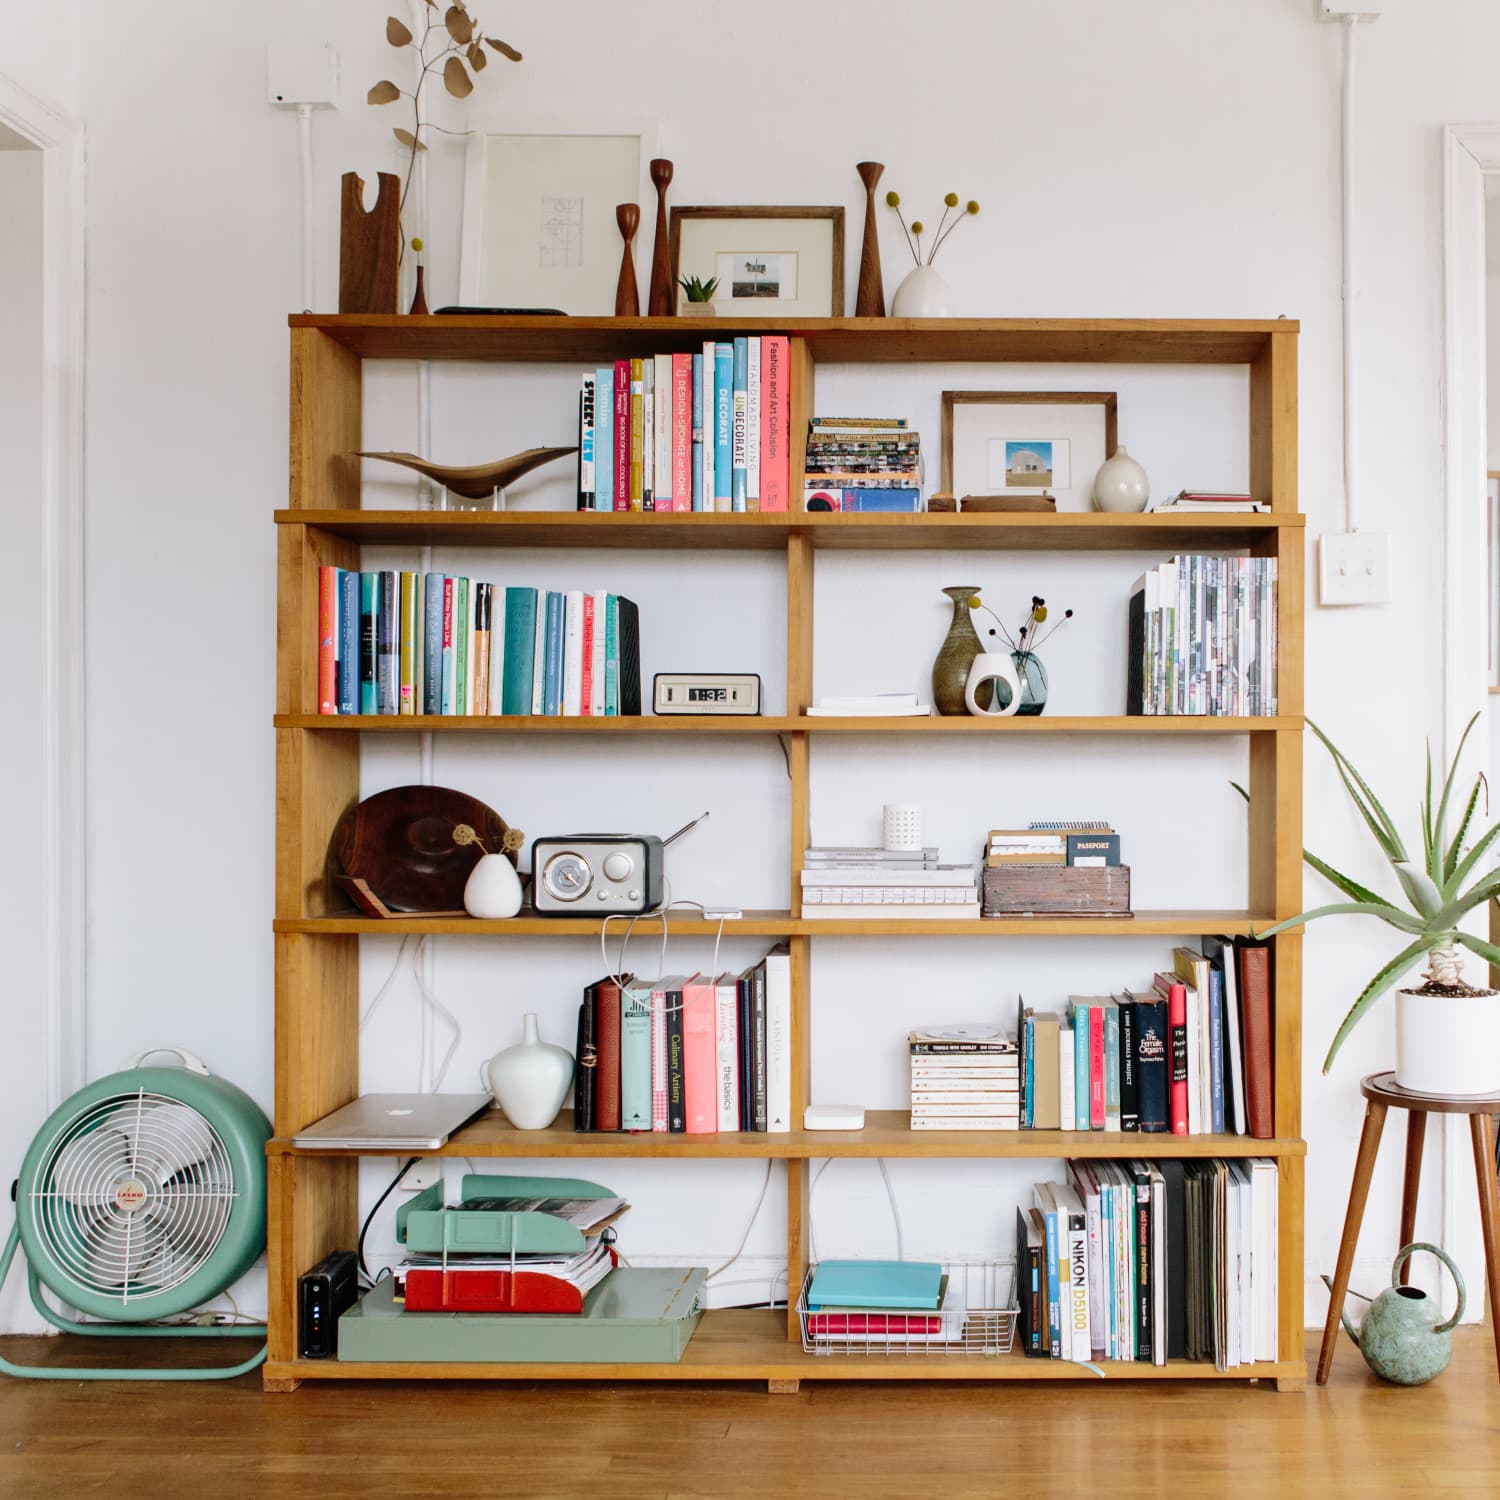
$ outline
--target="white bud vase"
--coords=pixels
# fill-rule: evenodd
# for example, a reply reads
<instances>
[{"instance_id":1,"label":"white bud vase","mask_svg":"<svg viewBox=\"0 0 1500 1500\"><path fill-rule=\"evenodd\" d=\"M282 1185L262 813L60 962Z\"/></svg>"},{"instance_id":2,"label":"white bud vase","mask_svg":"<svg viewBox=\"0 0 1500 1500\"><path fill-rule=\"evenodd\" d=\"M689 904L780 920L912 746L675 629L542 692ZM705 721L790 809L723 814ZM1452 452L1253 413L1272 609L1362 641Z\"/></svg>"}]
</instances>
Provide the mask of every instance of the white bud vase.
<instances>
[{"instance_id":1,"label":"white bud vase","mask_svg":"<svg viewBox=\"0 0 1500 1500\"><path fill-rule=\"evenodd\" d=\"M523 1041L498 1053L481 1067L481 1078L512 1125L519 1130L542 1130L554 1123L573 1078L574 1059L566 1049L541 1041L536 1014L528 1012L523 1019Z\"/></svg>"},{"instance_id":2,"label":"white bud vase","mask_svg":"<svg viewBox=\"0 0 1500 1500\"><path fill-rule=\"evenodd\" d=\"M464 889L464 907L471 917L483 919L505 919L514 917L519 913L522 903L522 889L517 871L507 856L498 854L483 854L471 872Z\"/></svg>"},{"instance_id":3,"label":"white bud vase","mask_svg":"<svg viewBox=\"0 0 1500 1500\"><path fill-rule=\"evenodd\" d=\"M891 316L906 318L943 318L956 316L956 307L952 291L948 285L930 266L918 265L907 275L896 290L891 306Z\"/></svg>"},{"instance_id":4,"label":"white bud vase","mask_svg":"<svg viewBox=\"0 0 1500 1500\"><path fill-rule=\"evenodd\" d=\"M1096 475L1093 487L1093 498L1096 509L1102 512L1131 513L1144 511L1149 498L1149 486L1146 471L1121 445L1101 466Z\"/></svg>"}]
</instances>

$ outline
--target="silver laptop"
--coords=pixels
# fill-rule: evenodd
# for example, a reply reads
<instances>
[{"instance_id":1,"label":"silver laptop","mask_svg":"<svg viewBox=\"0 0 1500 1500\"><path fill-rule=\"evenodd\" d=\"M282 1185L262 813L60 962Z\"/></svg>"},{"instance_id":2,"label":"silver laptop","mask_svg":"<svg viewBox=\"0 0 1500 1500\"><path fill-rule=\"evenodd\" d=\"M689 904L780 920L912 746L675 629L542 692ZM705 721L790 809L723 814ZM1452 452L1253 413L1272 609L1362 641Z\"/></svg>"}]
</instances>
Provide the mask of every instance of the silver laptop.
<instances>
[{"instance_id":1,"label":"silver laptop","mask_svg":"<svg viewBox=\"0 0 1500 1500\"><path fill-rule=\"evenodd\" d=\"M359 1150L434 1150L445 1144L450 1134L492 1103L488 1094L370 1093L360 1097L305 1128L293 1138L295 1146Z\"/></svg>"}]
</instances>

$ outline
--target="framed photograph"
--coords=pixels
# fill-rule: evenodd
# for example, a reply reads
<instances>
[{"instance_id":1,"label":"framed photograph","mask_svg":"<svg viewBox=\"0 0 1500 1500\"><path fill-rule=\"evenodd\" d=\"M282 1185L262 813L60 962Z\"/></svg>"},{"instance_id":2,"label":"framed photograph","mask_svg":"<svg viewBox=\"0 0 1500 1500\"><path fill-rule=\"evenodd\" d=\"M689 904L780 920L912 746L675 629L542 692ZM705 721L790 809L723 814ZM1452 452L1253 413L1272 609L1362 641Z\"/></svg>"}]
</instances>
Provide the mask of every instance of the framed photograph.
<instances>
[{"instance_id":1,"label":"framed photograph","mask_svg":"<svg viewBox=\"0 0 1500 1500\"><path fill-rule=\"evenodd\" d=\"M1092 485L1098 469L1117 445L1117 396L1112 392L946 391L942 393L941 489L959 498L968 495L1052 496L1059 511L1086 511L1092 508Z\"/></svg>"},{"instance_id":2,"label":"framed photograph","mask_svg":"<svg viewBox=\"0 0 1500 1500\"><path fill-rule=\"evenodd\" d=\"M620 203L640 203L648 242L643 248L638 235L634 251L638 268L650 259L648 203L655 202L648 164L656 152L656 130L653 122L588 119L562 120L514 120L470 133L466 156L459 303L469 306L551 308L575 315L611 316L623 249L614 211Z\"/></svg>"},{"instance_id":3,"label":"framed photograph","mask_svg":"<svg viewBox=\"0 0 1500 1500\"><path fill-rule=\"evenodd\" d=\"M813 207L673 207L670 212L670 258L675 297L681 302L680 278L695 276L702 280L719 279L713 302L718 315L828 317L843 314L844 209L840 206Z\"/></svg>"}]
</instances>

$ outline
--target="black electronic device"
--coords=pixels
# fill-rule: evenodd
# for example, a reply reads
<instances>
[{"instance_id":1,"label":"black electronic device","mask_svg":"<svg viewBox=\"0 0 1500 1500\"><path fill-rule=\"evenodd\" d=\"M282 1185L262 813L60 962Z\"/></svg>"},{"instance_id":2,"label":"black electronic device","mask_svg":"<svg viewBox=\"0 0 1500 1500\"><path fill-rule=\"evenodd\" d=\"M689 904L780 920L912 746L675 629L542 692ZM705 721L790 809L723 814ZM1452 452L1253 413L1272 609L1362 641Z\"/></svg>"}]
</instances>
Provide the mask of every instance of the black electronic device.
<instances>
[{"instance_id":1,"label":"black electronic device","mask_svg":"<svg viewBox=\"0 0 1500 1500\"><path fill-rule=\"evenodd\" d=\"M532 845L532 902L536 915L575 916L583 914L637 914L658 909L664 898L664 850L709 814L705 813L666 839L651 835L592 833L537 838Z\"/></svg>"},{"instance_id":2,"label":"black electronic device","mask_svg":"<svg viewBox=\"0 0 1500 1500\"><path fill-rule=\"evenodd\" d=\"M337 1357L338 1319L357 1300L357 1260L354 1252L346 1250L331 1253L298 1280L299 1356L314 1359Z\"/></svg>"},{"instance_id":3,"label":"black electronic device","mask_svg":"<svg viewBox=\"0 0 1500 1500\"><path fill-rule=\"evenodd\" d=\"M516 307L495 307L451 305L436 309L436 315L479 316L568 316L563 310L554 308Z\"/></svg>"}]
</instances>

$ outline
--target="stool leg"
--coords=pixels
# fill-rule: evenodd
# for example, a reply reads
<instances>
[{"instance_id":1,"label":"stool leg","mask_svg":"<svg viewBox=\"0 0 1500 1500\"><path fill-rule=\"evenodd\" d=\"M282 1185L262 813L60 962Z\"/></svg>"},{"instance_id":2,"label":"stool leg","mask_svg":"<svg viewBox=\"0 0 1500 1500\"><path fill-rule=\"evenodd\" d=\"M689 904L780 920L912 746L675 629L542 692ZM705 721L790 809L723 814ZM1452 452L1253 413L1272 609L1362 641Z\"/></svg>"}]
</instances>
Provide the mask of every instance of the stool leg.
<instances>
[{"instance_id":1,"label":"stool leg","mask_svg":"<svg viewBox=\"0 0 1500 1500\"><path fill-rule=\"evenodd\" d=\"M1413 1242L1418 1194L1427 1119L1427 1112L1412 1110L1408 1114L1404 1176L1398 1247L1403 1247ZM1399 1280L1402 1286L1409 1285L1412 1261L1409 1256L1402 1264Z\"/></svg>"},{"instance_id":2,"label":"stool leg","mask_svg":"<svg viewBox=\"0 0 1500 1500\"><path fill-rule=\"evenodd\" d=\"M1325 1384L1332 1362L1340 1327L1340 1317L1347 1292L1349 1277L1388 1106L1372 1098L1367 1103L1351 1191L1316 1372L1316 1384Z\"/></svg>"},{"instance_id":3,"label":"stool leg","mask_svg":"<svg viewBox=\"0 0 1500 1500\"><path fill-rule=\"evenodd\" d=\"M1495 1122L1491 1115L1479 1114L1471 1117L1471 1131L1486 1262L1486 1271L1494 1336L1496 1345L1497 1367L1500 1367L1500 1191L1497 1187Z\"/></svg>"}]
</instances>

